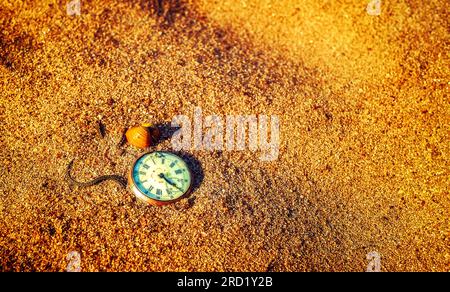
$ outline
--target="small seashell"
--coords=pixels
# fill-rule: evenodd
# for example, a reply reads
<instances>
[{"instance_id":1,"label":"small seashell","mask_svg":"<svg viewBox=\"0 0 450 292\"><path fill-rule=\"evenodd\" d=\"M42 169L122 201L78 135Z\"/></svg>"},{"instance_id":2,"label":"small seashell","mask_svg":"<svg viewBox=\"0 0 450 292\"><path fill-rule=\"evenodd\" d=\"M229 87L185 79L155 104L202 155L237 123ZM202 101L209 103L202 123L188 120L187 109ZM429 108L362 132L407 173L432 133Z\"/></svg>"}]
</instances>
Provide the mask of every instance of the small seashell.
<instances>
[{"instance_id":1,"label":"small seashell","mask_svg":"<svg viewBox=\"0 0 450 292\"><path fill-rule=\"evenodd\" d=\"M147 148L156 144L160 136L159 130L151 124L141 124L143 125L131 127L127 130L125 134L127 140L129 144L139 148L143 149Z\"/></svg>"}]
</instances>

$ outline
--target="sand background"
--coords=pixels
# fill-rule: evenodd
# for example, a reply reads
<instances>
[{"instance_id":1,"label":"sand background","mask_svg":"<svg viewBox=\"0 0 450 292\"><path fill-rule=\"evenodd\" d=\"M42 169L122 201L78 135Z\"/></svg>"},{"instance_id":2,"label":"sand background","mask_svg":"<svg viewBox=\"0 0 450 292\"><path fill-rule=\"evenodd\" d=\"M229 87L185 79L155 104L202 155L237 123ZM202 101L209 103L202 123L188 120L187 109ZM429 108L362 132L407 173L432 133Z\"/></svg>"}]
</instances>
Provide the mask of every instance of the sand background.
<instances>
[{"instance_id":1,"label":"sand background","mask_svg":"<svg viewBox=\"0 0 450 292\"><path fill-rule=\"evenodd\" d=\"M149 1L81 1L81 16L67 16L66 1L0 1L0 162L0 270L64 271L68 263L66 257L70 251L80 252L82 271L365 271L368 252L379 251L383 271L450 271L449 225L449 27L446 1L382 1L381 16L367 15L365 1L304 1L230 0L166 1L163 14L158 16ZM68 161L75 159L73 175L80 180L111 173L126 174L135 157L143 152L129 146L117 147L123 128L143 122L167 123L177 114L191 115L195 107L201 107L204 115L251 114L279 115L281 138L279 159L272 162L260 162L259 153L187 151L199 186L188 200L163 208L145 206L112 181L89 188L70 188L63 178ZM106 126L106 137L101 139L95 127L100 119ZM170 140L164 140L154 149L171 150Z\"/></svg>"}]
</instances>

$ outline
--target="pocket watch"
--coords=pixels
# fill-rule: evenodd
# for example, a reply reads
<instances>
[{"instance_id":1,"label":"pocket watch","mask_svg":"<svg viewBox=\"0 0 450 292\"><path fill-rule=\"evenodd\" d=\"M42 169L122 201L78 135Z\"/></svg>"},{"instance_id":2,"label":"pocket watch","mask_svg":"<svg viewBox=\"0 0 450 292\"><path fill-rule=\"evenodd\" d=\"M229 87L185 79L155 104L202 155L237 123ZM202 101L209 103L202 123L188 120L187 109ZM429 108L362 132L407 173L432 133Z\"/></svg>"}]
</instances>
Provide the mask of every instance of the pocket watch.
<instances>
[{"instance_id":1,"label":"pocket watch","mask_svg":"<svg viewBox=\"0 0 450 292\"><path fill-rule=\"evenodd\" d=\"M142 155L136 159L131 168L128 178L128 186L136 197L151 205L156 205L160 206L169 204L177 201L190 193L192 186L192 174L187 164L182 158L175 154L163 151L154 151Z\"/></svg>"}]
</instances>

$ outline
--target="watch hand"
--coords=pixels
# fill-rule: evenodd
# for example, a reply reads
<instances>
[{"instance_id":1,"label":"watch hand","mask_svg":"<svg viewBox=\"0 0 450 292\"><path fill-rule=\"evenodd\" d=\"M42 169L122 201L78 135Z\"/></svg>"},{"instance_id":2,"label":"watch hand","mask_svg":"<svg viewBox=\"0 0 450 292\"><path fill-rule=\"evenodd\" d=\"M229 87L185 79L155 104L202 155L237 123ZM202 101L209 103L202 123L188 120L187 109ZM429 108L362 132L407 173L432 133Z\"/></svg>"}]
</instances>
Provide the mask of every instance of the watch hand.
<instances>
[{"instance_id":1,"label":"watch hand","mask_svg":"<svg viewBox=\"0 0 450 292\"><path fill-rule=\"evenodd\" d=\"M164 179L167 183L171 185L180 191L183 192L176 184L167 178L166 177L163 173L160 173L159 176L160 178Z\"/></svg>"},{"instance_id":2,"label":"watch hand","mask_svg":"<svg viewBox=\"0 0 450 292\"><path fill-rule=\"evenodd\" d=\"M168 191L169 189L169 183L168 185L167 181L164 181L165 186Z\"/></svg>"}]
</instances>

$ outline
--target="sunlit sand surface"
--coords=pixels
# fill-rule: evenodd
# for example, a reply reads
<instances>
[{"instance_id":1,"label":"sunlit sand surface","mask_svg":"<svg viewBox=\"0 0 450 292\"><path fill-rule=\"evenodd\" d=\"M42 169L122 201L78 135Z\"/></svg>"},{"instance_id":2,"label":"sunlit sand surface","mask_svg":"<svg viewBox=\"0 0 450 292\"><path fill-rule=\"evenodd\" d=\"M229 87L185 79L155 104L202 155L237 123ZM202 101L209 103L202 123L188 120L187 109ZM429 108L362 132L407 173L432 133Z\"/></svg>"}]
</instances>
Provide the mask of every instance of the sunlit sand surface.
<instances>
[{"instance_id":1,"label":"sunlit sand surface","mask_svg":"<svg viewBox=\"0 0 450 292\"><path fill-rule=\"evenodd\" d=\"M226 0L170 1L159 17L146 1L81 1L81 15L67 15L66 1L0 1L0 163L0 271L65 271L76 251L81 271L365 271L368 265L367 253L376 252L381 256L381 271L448 271L450 266L449 221L449 37L446 1L382 1L380 16L367 14L365 1L296 1ZM86 188L69 187L64 177L67 164L75 158L73 175L83 181L105 174L127 174L134 159L144 152L127 145L117 146L124 128L144 122L169 124L175 115L193 116L194 108L200 107L204 115L277 115L280 120L280 143L278 160L262 162L257 151L186 151L197 164L193 170L198 186L190 197L167 207L148 207L113 181ZM171 151L172 145L168 138L152 149ZM96 130L98 120L105 124L106 134L103 139Z\"/></svg>"}]
</instances>

